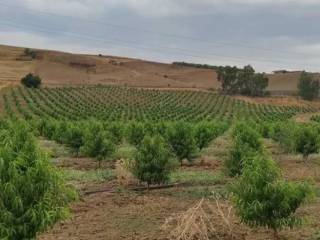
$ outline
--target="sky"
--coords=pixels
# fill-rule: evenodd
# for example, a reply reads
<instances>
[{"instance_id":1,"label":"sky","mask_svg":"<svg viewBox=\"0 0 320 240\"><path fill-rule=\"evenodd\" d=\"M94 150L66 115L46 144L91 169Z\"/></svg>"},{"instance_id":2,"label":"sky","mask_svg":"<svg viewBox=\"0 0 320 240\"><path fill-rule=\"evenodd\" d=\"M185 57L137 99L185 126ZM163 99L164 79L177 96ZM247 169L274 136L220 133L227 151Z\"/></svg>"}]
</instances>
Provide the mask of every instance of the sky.
<instances>
[{"instance_id":1,"label":"sky","mask_svg":"<svg viewBox=\"0 0 320 240\"><path fill-rule=\"evenodd\" d=\"M248 64L252 65L257 71L269 72L280 69L295 70L320 71L320 0L53 0L0 0L0 44L36 48L58 50L72 52L124 56L162 62L180 61L218 65L235 65L241 67Z\"/></svg>"}]
</instances>

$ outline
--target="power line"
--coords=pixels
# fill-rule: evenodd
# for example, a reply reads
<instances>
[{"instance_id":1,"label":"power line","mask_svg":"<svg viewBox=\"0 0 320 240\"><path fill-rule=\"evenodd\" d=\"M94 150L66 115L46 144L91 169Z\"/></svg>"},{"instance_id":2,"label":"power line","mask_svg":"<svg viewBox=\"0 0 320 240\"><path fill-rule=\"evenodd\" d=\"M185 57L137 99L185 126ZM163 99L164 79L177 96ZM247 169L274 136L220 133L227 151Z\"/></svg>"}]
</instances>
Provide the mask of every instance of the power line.
<instances>
[{"instance_id":1,"label":"power line","mask_svg":"<svg viewBox=\"0 0 320 240\"><path fill-rule=\"evenodd\" d=\"M195 58L198 58L202 60L206 59L209 60L213 60L210 58L206 58L203 56L217 57L238 62L243 64L244 61L248 61L265 62L274 63L278 61L267 60L263 59L249 59L237 57L232 57L224 55L216 54L205 54L197 55L197 53L193 53L188 50L184 49L176 48L167 49L164 47L155 47L135 46L129 45L133 43L129 41L111 40L110 39L93 37L77 33L72 32L49 30L48 29L33 25L18 25L12 22L6 21L1 21L0 19L0 24L9 26L21 29L25 29L27 27L35 29L40 32L52 33L76 37L76 38L80 38L92 41L95 41L115 46L120 46L125 48L136 49L148 50L148 51L164 53L164 52L172 54L178 54ZM293 64L291 63L285 63L288 64Z\"/></svg>"},{"instance_id":2,"label":"power line","mask_svg":"<svg viewBox=\"0 0 320 240\"><path fill-rule=\"evenodd\" d=\"M0 1L0 5L9 8L20 9L26 12L40 13L45 15L49 15L57 17L62 17L74 19L82 21L89 22L106 26L114 28L120 28L132 31L137 31L149 34L157 35L169 38L179 39L183 39L192 41L205 43L210 45L219 46L227 46L240 47L250 49L275 53L281 53L293 55L307 56L307 54L300 53L281 50L277 50L266 48L255 47L250 45L240 43L222 42L216 42L209 40L196 37L187 36L169 33L160 32L142 28L133 27L105 22L97 20L93 20L88 18L82 18L71 16L57 14L41 10L35 10L30 8L14 5L10 5L3 2L5 1Z\"/></svg>"}]
</instances>

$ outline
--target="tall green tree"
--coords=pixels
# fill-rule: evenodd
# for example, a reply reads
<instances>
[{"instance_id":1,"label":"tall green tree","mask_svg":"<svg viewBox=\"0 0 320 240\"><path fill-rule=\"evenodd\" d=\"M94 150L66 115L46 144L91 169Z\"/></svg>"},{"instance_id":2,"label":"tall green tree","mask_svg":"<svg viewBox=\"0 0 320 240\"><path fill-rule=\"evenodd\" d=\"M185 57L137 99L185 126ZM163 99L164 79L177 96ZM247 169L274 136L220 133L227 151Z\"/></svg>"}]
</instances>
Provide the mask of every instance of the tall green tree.
<instances>
[{"instance_id":1,"label":"tall green tree","mask_svg":"<svg viewBox=\"0 0 320 240\"><path fill-rule=\"evenodd\" d=\"M229 94L241 94L251 96L261 96L265 94L265 90L268 85L268 80L267 76L263 73L255 73L254 67L248 65L241 69L234 67L220 67L218 70L218 79L221 83L222 89L224 93Z\"/></svg>"},{"instance_id":2,"label":"tall green tree","mask_svg":"<svg viewBox=\"0 0 320 240\"><path fill-rule=\"evenodd\" d=\"M234 94L239 92L240 85L239 80L239 69L236 67L227 66L225 67L219 67L218 71L218 81L221 82L222 91L226 94Z\"/></svg>"},{"instance_id":3,"label":"tall green tree","mask_svg":"<svg viewBox=\"0 0 320 240\"><path fill-rule=\"evenodd\" d=\"M298 94L305 100L312 100L317 97L318 97L319 93L320 85L319 80L315 80L312 74L303 71L300 76L298 86Z\"/></svg>"}]
</instances>

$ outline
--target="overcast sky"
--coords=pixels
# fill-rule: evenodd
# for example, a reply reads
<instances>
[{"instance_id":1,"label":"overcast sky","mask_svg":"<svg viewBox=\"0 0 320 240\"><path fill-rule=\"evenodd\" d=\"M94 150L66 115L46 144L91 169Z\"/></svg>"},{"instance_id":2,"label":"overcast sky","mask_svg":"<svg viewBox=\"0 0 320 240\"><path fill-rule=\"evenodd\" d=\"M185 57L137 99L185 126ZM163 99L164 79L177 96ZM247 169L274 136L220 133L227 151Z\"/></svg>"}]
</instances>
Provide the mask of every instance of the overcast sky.
<instances>
[{"instance_id":1,"label":"overcast sky","mask_svg":"<svg viewBox=\"0 0 320 240\"><path fill-rule=\"evenodd\" d=\"M27 47L52 49L73 52L115 55L133 57L164 62L181 61L213 64L218 65L234 65L241 66L250 64L260 71L270 71L278 69L320 71L320 0L0 0L0 44L23 46Z\"/></svg>"}]
</instances>

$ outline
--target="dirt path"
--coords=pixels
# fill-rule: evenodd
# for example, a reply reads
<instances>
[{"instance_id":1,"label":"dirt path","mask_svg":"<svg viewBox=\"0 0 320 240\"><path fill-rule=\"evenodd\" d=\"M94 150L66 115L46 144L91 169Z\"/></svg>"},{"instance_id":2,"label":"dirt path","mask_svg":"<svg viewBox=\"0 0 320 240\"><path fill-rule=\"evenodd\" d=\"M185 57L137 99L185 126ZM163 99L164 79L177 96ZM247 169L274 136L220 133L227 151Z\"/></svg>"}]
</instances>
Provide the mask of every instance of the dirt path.
<instances>
[{"instance_id":1,"label":"dirt path","mask_svg":"<svg viewBox=\"0 0 320 240\"><path fill-rule=\"evenodd\" d=\"M310 113L298 114L293 117L293 120L299 123L307 123L311 121L312 116L319 115L320 115L320 112L313 112L315 113Z\"/></svg>"}]
</instances>

